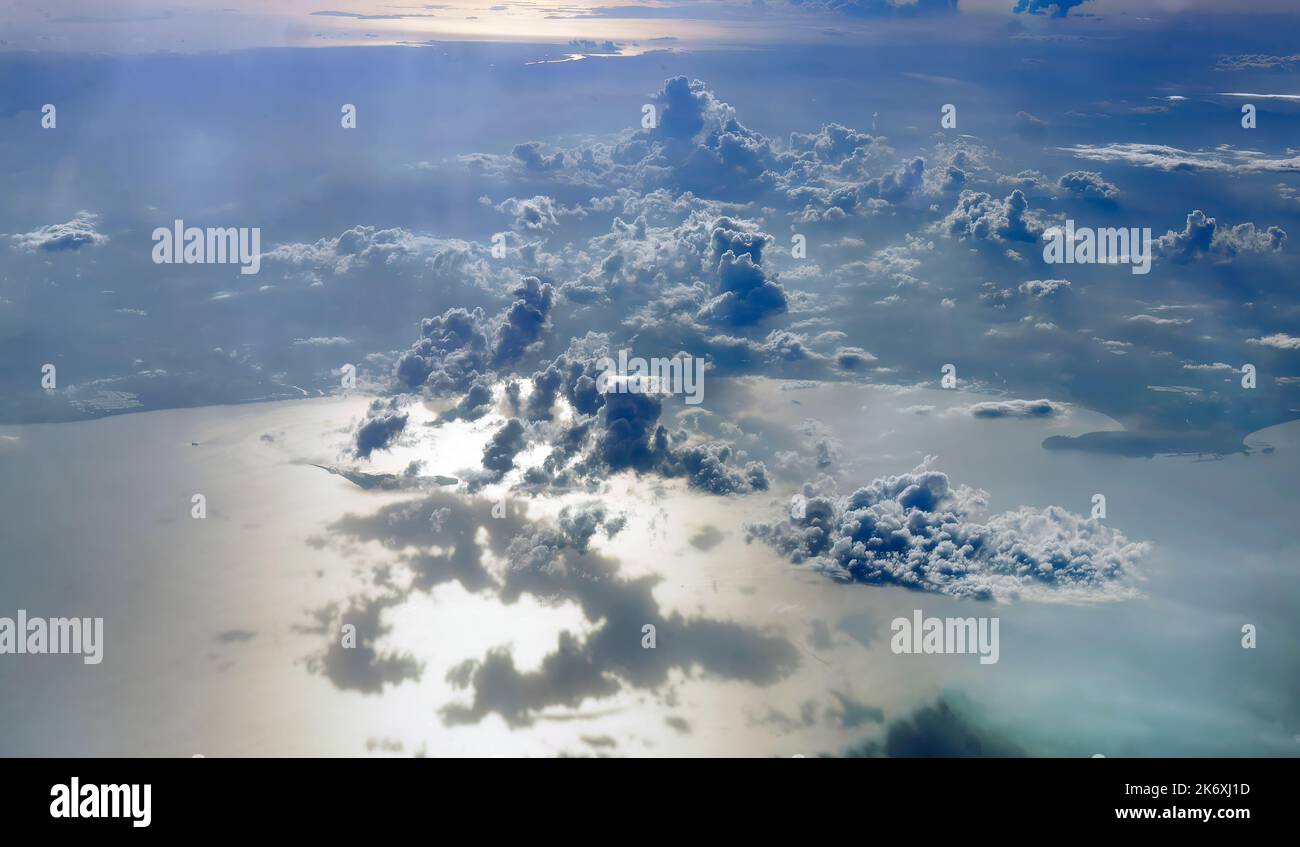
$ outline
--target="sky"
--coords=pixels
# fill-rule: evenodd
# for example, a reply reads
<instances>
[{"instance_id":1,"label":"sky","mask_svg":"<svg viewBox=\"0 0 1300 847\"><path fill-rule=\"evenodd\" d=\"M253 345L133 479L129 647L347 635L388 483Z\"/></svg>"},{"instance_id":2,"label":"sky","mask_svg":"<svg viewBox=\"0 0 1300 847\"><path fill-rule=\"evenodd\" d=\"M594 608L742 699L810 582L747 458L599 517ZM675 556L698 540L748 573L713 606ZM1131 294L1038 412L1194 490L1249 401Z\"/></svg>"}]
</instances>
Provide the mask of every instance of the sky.
<instances>
[{"instance_id":1,"label":"sky","mask_svg":"<svg viewBox=\"0 0 1300 847\"><path fill-rule=\"evenodd\" d=\"M215 3L4 3L0 18L0 529L13 556L0 573L0 611L105 617L106 660L0 655L0 754L125 755L1296 755L1300 750L1300 636L1293 514L1300 376L1294 233L1300 232L1300 21L1288 3L809 0L802 2L322 4L292 1L238 9ZM1000 620L999 661L893 650L892 621L923 615ZM601 390L598 376L617 354L701 363L700 393ZM257 231L244 262L158 261L173 226ZM1049 262L1053 232L1134 232L1115 262Z\"/></svg>"}]
</instances>

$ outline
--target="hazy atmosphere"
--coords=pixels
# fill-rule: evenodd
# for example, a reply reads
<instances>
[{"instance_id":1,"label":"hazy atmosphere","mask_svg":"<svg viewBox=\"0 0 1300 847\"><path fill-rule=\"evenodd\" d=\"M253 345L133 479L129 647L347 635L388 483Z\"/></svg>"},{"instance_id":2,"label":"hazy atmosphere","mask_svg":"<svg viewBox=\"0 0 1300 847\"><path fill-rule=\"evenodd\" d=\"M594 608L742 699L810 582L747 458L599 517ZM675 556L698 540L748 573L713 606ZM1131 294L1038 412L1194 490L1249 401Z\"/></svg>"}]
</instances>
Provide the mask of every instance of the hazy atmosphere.
<instances>
[{"instance_id":1,"label":"hazy atmosphere","mask_svg":"<svg viewBox=\"0 0 1300 847\"><path fill-rule=\"evenodd\" d=\"M316 2L0 2L0 756L1292 756L1300 754L1300 597L1295 520L1300 420L1300 14L1293 3L1148 0L701 0L320 5Z\"/></svg>"}]
</instances>

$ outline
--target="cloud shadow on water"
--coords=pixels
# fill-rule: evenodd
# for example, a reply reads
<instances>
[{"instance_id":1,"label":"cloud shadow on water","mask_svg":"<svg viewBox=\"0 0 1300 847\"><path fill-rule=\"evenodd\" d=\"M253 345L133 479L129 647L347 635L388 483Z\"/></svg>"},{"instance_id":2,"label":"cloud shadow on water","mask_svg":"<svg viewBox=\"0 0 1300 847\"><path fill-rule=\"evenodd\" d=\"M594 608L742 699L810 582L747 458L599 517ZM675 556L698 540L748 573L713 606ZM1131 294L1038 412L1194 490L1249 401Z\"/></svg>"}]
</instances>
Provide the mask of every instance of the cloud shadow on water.
<instances>
[{"instance_id":1,"label":"cloud shadow on water","mask_svg":"<svg viewBox=\"0 0 1300 847\"><path fill-rule=\"evenodd\" d=\"M370 515L350 514L328 526L328 543L341 546L375 541L396 558L374 570L374 593L363 592L313 613L317 624L308 630L329 638L329 644L307 661L308 669L325 677L340 689L380 694L384 687L419 678L425 669L415 656L380 653L371 645L388 631L381 619L383 612L444 583L457 582L468 592L490 596L509 606L528 594L547 604L574 603L594 629L584 636L562 631L556 647L535 671L519 671L509 647L498 647L453 666L446 679L469 694L467 702L444 704L439 710L446 725L476 723L495 713L513 727L529 726L551 707L577 708L587 699L608 698L628 689L659 691L673 682L673 671L765 686L787 677L799 664L799 650L781 635L728 621L663 611L652 593L660 576L624 577L618 560L588 549L588 542L596 532L617 533L623 519L609 517L597 502L567 508L557 520L533 520L514 502L501 519L492 517L493 500L434 491L427 497L385 506ZM348 622L357 626L357 647L342 648L338 628ZM655 647L643 647L643 626L655 626ZM507 563L505 569L487 567L484 551Z\"/></svg>"}]
</instances>

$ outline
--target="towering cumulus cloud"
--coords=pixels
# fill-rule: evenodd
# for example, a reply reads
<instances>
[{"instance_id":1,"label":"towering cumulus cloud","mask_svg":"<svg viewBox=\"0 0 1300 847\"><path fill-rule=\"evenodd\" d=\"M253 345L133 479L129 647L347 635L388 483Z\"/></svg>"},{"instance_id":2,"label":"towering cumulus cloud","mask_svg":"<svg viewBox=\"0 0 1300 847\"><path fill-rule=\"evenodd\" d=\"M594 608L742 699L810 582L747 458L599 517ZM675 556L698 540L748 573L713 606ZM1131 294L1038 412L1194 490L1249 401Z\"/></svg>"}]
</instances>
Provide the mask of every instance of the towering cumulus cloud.
<instances>
[{"instance_id":1,"label":"towering cumulus cloud","mask_svg":"<svg viewBox=\"0 0 1300 847\"><path fill-rule=\"evenodd\" d=\"M970 599L1111 600L1133 596L1136 566L1148 548L1099 523L1054 506L1043 509L1024 507L994 516L982 524L974 518L986 505L987 493L964 486L953 488L946 474L922 467L910 473L876 479L848 496L797 496L786 519L749 525L750 537L765 541L795 564L809 564L837 581L897 586Z\"/></svg>"},{"instance_id":2,"label":"towering cumulus cloud","mask_svg":"<svg viewBox=\"0 0 1300 847\"><path fill-rule=\"evenodd\" d=\"M541 339L553 302L552 287L531 276L522 279L512 292L516 299L498 318L489 322L480 307L471 311L458 307L448 309L441 316L425 319L421 326L421 338L400 358L397 368L398 381L410 389L424 388L435 394L467 391L478 376L515 362Z\"/></svg>"}]
</instances>

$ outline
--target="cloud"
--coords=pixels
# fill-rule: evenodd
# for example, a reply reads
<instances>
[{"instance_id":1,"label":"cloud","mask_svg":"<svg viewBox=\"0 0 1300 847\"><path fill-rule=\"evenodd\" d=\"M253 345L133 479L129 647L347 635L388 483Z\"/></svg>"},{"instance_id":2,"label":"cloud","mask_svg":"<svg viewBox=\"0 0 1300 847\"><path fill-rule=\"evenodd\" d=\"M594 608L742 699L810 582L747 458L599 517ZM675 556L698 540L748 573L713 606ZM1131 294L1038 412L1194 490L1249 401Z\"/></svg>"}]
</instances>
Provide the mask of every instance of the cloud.
<instances>
[{"instance_id":1,"label":"cloud","mask_svg":"<svg viewBox=\"0 0 1300 847\"><path fill-rule=\"evenodd\" d=\"M467 391L453 408L442 413L439 417L440 422L459 420L473 421L481 418L491 411L493 403L492 383L489 377L481 376L474 379L469 386Z\"/></svg>"},{"instance_id":2,"label":"cloud","mask_svg":"<svg viewBox=\"0 0 1300 847\"><path fill-rule=\"evenodd\" d=\"M1114 185L1104 180L1101 174L1093 171L1077 170L1063 175L1059 179L1057 184L1061 188L1074 194L1090 198L1112 199L1119 194L1119 189Z\"/></svg>"},{"instance_id":3,"label":"cloud","mask_svg":"<svg viewBox=\"0 0 1300 847\"><path fill-rule=\"evenodd\" d=\"M1257 229L1254 223L1244 223L1233 226L1219 225L1215 218L1207 217L1203 211L1195 210L1187 215L1185 227L1181 232L1170 231L1153 241L1154 249L1158 254L1177 262L1186 262L1206 257L1226 261L1246 252L1264 253L1281 251L1287 238L1287 233L1278 226L1271 226L1266 230Z\"/></svg>"},{"instance_id":4,"label":"cloud","mask_svg":"<svg viewBox=\"0 0 1300 847\"><path fill-rule=\"evenodd\" d=\"M1192 323L1192 319L1188 318L1166 318L1148 314L1139 314L1126 317L1127 322L1152 326L1169 327L1178 326L1184 326Z\"/></svg>"},{"instance_id":5,"label":"cloud","mask_svg":"<svg viewBox=\"0 0 1300 847\"><path fill-rule=\"evenodd\" d=\"M542 174L558 170L564 167L566 163L566 157L563 151L548 154L543 152L542 147L538 142L527 142L516 145L512 150L512 156L522 164L525 171L534 174Z\"/></svg>"},{"instance_id":6,"label":"cloud","mask_svg":"<svg viewBox=\"0 0 1300 847\"><path fill-rule=\"evenodd\" d=\"M477 262L477 277L485 273L487 252L473 243L418 234L403 228L379 228L367 225L359 225L344 231L339 236L322 238L312 243L292 242L278 245L263 255L264 259L298 265L308 265L332 270L335 274L345 274L354 269L367 267L388 269L408 265L444 274L472 270Z\"/></svg>"},{"instance_id":7,"label":"cloud","mask_svg":"<svg viewBox=\"0 0 1300 847\"><path fill-rule=\"evenodd\" d=\"M1210 171L1229 173L1289 173L1300 172L1300 155L1282 159L1269 157L1262 152L1251 150L1238 150L1225 146L1212 150L1188 151L1167 145L1140 143L1114 143L1106 145L1078 145L1062 149L1084 159L1103 162L1113 162L1168 171L1181 171L1185 172Z\"/></svg>"},{"instance_id":8,"label":"cloud","mask_svg":"<svg viewBox=\"0 0 1300 847\"><path fill-rule=\"evenodd\" d=\"M1015 116L1015 121L1014 125L1017 133L1026 138L1035 138L1044 134L1047 128L1047 122L1026 111L1018 111Z\"/></svg>"},{"instance_id":9,"label":"cloud","mask_svg":"<svg viewBox=\"0 0 1300 847\"><path fill-rule=\"evenodd\" d=\"M626 469L648 470L667 449L667 432L657 423L663 407L659 396L640 393L609 393L604 395L604 403L600 414L603 426L598 440L600 457L614 471Z\"/></svg>"},{"instance_id":10,"label":"cloud","mask_svg":"<svg viewBox=\"0 0 1300 847\"><path fill-rule=\"evenodd\" d=\"M516 361L538 342L547 323L553 302L553 288L535 277L524 277L512 293L516 298L506 312L494 335L494 348L491 359L492 365L499 366Z\"/></svg>"},{"instance_id":11,"label":"cloud","mask_svg":"<svg viewBox=\"0 0 1300 847\"><path fill-rule=\"evenodd\" d=\"M863 186L864 193L882 198L892 203L900 201L919 190L924 185L925 175L925 160L919 157L916 157L876 179L867 181Z\"/></svg>"},{"instance_id":12,"label":"cloud","mask_svg":"<svg viewBox=\"0 0 1300 847\"><path fill-rule=\"evenodd\" d=\"M1271 93L1249 92L1220 92L1218 96L1239 98L1255 100L1276 100L1288 102L1300 102L1300 94L1287 94Z\"/></svg>"},{"instance_id":13,"label":"cloud","mask_svg":"<svg viewBox=\"0 0 1300 847\"><path fill-rule=\"evenodd\" d=\"M44 251L48 252L75 251L85 246L98 247L109 242L109 237L97 232L95 227L100 215L83 210L77 212L71 220L64 223L48 225L26 233L10 235L15 249L27 252Z\"/></svg>"},{"instance_id":14,"label":"cloud","mask_svg":"<svg viewBox=\"0 0 1300 847\"><path fill-rule=\"evenodd\" d=\"M720 324L742 326L756 323L767 317L785 312L788 307L788 299L784 290L755 259L753 252L744 249L739 256L729 248L718 260L717 271L720 292L704 306L700 313L701 318Z\"/></svg>"},{"instance_id":15,"label":"cloud","mask_svg":"<svg viewBox=\"0 0 1300 847\"><path fill-rule=\"evenodd\" d=\"M976 418L992 419L1001 418L1046 418L1057 417L1065 413L1067 406L1046 399L1032 400L1012 399L1014 400L982 402L960 407L959 411Z\"/></svg>"},{"instance_id":16,"label":"cloud","mask_svg":"<svg viewBox=\"0 0 1300 847\"><path fill-rule=\"evenodd\" d=\"M467 391L478 378L514 363L542 340L543 331L547 328L553 301L553 288L535 277L529 276L521 279L511 293L516 299L494 320L489 321L480 307L470 311L460 307L450 308L438 317L424 319L421 324L421 338L399 358L395 372L399 383L409 389L423 388L436 394Z\"/></svg>"},{"instance_id":17,"label":"cloud","mask_svg":"<svg viewBox=\"0 0 1300 847\"><path fill-rule=\"evenodd\" d=\"M1006 240L1036 242L1043 231L1043 225L1037 214L1032 211L1024 194L1020 189L1015 189L1001 202L987 193L968 190L961 191L955 207L939 224L940 231L947 235L962 238L971 238L1001 242Z\"/></svg>"},{"instance_id":18,"label":"cloud","mask_svg":"<svg viewBox=\"0 0 1300 847\"><path fill-rule=\"evenodd\" d=\"M314 337L294 339L293 344L297 346L324 347L343 346L349 345L352 343L350 339L340 336L318 336Z\"/></svg>"},{"instance_id":19,"label":"cloud","mask_svg":"<svg viewBox=\"0 0 1300 847\"><path fill-rule=\"evenodd\" d=\"M748 538L764 541L795 564L806 564L837 581L896 586L968 599L1117 600L1135 595L1136 566L1148 549L1146 544L1130 542L1112 528L1052 505L1044 509L1025 507L993 516L982 524L974 519L987 503L987 493L964 486L952 489L946 474L921 468L911 473L877 479L848 496L816 495L809 488L792 503L789 516L781 521L748 524Z\"/></svg>"},{"instance_id":20,"label":"cloud","mask_svg":"<svg viewBox=\"0 0 1300 847\"><path fill-rule=\"evenodd\" d=\"M1253 338L1247 339L1247 343L1254 345L1270 347L1285 350L1300 350L1300 337L1292 336L1286 333L1281 332L1257 338Z\"/></svg>"},{"instance_id":21,"label":"cloud","mask_svg":"<svg viewBox=\"0 0 1300 847\"><path fill-rule=\"evenodd\" d=\"M787 0L791 5L808 9L823 9L852 17L863 18L890 17L919 17L957 14L959 0Z\"/></svg>"},{"instance_id":22,"label":"cloud","mask_svg":"<svg viewBox=\"0 0 1300 847\"><path fill-rule=\"evenodd\" d=\"M712 336L707 339L708 348L706 352L711 355L715 365L724 362L730 365L753 364L763 362L776 364L787 363L817 364L826 358L808 346L808 339L801 334L783 329L770 330L761 341L722 334ZM844 358L851 364L861 364L858 352L847 351ZM861 351L863 355L870 357L869 353Z\"/></svg>"},{"instance_id":23,"label":"cloud","mask_svg":"<svg viewBox=\"0 0 1300 847\"><path fill-rule=\"evenodd\" d=\"M625 526L627 518L610 516L604 505L595 500L579 504L571 504L562 508L554 524L544 523L513 536L507 549L506 558L511 568L528 572L552 574L563 573L565 564L561 559L564 552L571 550L581 554L589 553L591 541L597 534L603 532L607 538L614 538Z\"/></svg>"},{"instance_id":24,"label":"cloud","mask_svg":"<svg viewBox=\"0 0 1300 847\"><path fill-rule=\"evenodd\" d=\"M1221 56L1216 63L1214 70L1219 71L1270 70L1293 70L1300 62L1300 54L1284 55L1258 54L1239 54L1231 56Z\"/></svg>"},{"instance_id":25,"label":"cloud","mask_svg":"<svg viewBox=\"0 0 1300 847\"><path fill-rule=\"evenodd\" d=\"M470 311L456 306L437 317L424 319L421 324L421 338L399 358L396 371L399 381L409 389L426 388L437 393L449 391L466 391L480 373L488 372L488 338L482 327L486 320L481 307Z\"/></svg>"},{"instance_id":26,"label":"cloud","mask_svg":"<svg viewBox=\"0 0 1300 847\"><path fill-rule=\"evenodd\" d=\"M519 199L512 197L496 205L496 209L512 216L517 229L529 231L540 231L558 224L557 215L563 215L567 212L556 205L550 197L538 195L531 198Z\"/></svg>"},{"instance_id":27,"label":"cloud","mask_svg":"<svg viewBox=\"0 0 1300 847\"><path fill-rule=\"evenodd\" d=\"M496 434L483 463L498 476L514 468L513 459L534 438L547 437L549 449L541 464L526 468L520 484L531 490L563 490L576 485L590 487L603 483L610 474L628 470L674 478L685 478L690 487L721 495L742 494L766 490L769 484L766 468L729 442L704 440L680 428L671 434L660 422L665 398L657 394L598 392L599 361L609 354L608 336L589 332L585 337L572 339L569 348L532 376L533 389L525 405L518 387L507 381L504 394L514 410L524 412L531 421L552 422L561 406L569 407L566 424L525 427L521 421Z\"/></svg>"},{"instance_id":28,"label":"cloud","mask_svg":"<svg viewBox=\"0 0 1300 847\"><path fill-rule=\"evenodd\" d=\"M735 446L723 441L711 441L705 443L686 447L668 454L662 465L662 471L668 476L685 476L691 486L697 489L720 495L766 491L770 485L766 469L762 462L752 461L747 463L740 470L733 466L738 454Z\"/></svg>"},{"instance_id":29,"label":"cloud","mask_svg":"<svg viewBox=\"0 0 1300 847\"><path fill-rule=\"evenodd\" d=\"M877 357L860 347L844 346L836 348L834 356L835 364L843 370L855 371L877 361Z\"/></svg>"},{"instance_id":30,"label":"cloud","mask_svg":"<svg viewBox=\"0 0 1300 847\"><path fill-rule=\"evenodd\" d=\"M357 457L368 459L374 450L387 448L404 430L408 421L408 414L400 409L403 398L399 396L386 400L378 399L372 402L368 410L367 415L356 433L354 452Z\"/></svg>"},{"instance_id":31,"label":"cloud","mask_svg":"<svg viewBox=\"0 0 1300 847\"><path fill-rule=\"evenodd\" d=\"M652 98L656 111L655 126L624 134L616 142L599 142L566 149L550 150L534 140L516 145L509 157L480 153L461 158L473 166L502 175L513 173L531 178L610 189L626 187L646 194L666 187L676 196L689 191L700 197L750 198L774 186L774 174L784 170L794 158L787 152L778 152L767 138L740 123L733 108L716 97L702 81L677 77L668 79Z\"/></svg>"},{"instance_id":32,"label":"cloud","mask_svg":"<svg viewBox=\"0 0 1300 847\"><path fill-rule=\"evenodd\" d=\"M513 469L515 456L526 447L525 429L523 424L518 418L511 418L491 437L483 452L482 463L483 467L499 476Z\"/></svg>"},{"instance_id":33,"label":"cloud","mask_svg":"<svg viewBox=\"0 0 1300 847\"><path fill-rule=\"evenodd\" d=\"M1044 299L1065 291L1072 285L1069 280L1054 279L1046 280L1029 280L1019 285L1017 290L1021 293L1037 299Z\"/></svg>"},{"instance_id":34,"label":"cloud","mask_svg":"<svg viewBox=\"0 0 1300 847\"><path fill-rule=\"evenodd\" d=\"M1012 11L1017 14L1026 13L1033 15L1043 15L1059 18L1068 16L1070 10L1079 7L1090 0L1018 0Z\"/></svg>"}]
</instances>

